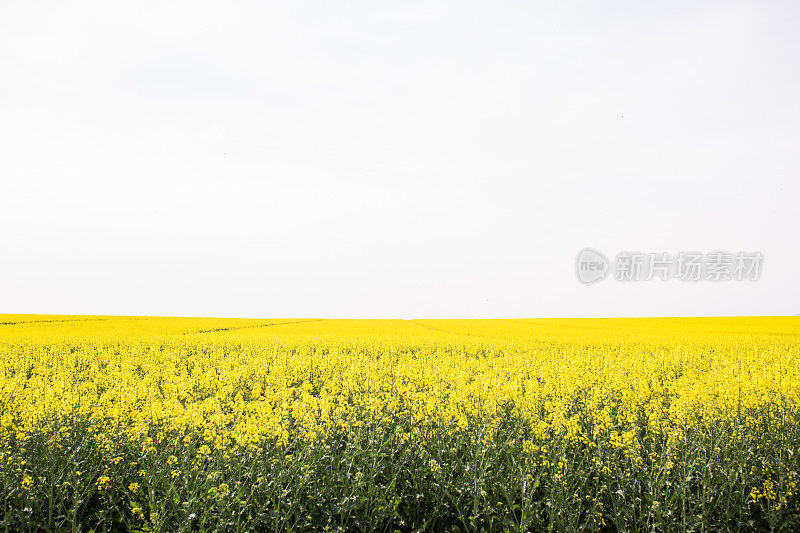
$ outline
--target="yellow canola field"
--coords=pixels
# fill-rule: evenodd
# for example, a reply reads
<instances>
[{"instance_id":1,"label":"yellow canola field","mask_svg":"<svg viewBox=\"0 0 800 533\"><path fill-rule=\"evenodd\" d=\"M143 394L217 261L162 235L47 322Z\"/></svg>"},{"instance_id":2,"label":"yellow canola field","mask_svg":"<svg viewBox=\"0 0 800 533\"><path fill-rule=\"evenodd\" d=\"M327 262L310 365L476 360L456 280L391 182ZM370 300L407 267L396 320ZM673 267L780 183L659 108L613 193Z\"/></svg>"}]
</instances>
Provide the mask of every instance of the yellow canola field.
<instances>
[{"instance_id":1,"label":"yellow canola field","mask_svg":"<svg viewBox=\"0 0 800 533\"><path fill-rule=\"evenodd\" d=\"M462 320L390 320L242 319L33 315L0 315L0 524L11 530L282 531L305 530L464 530L468 531L741 530L797 530L800 526L800 360L800 317Z\"/></svg>"},{"instance_id":2,"label":"yellow canola field","mask_svg":"<svg viewBox=\"0 0 800 533\"><path fill-rule=\"evenodd\" d=\"M487 320L395 320L229 319L0 315L0 399L3 432L22 436L65 417L85 417L99 429L114 428L135 439L146 435L155 427L168 431L199 432L212 446L257 444L264 439L316 439L366 423L404 416L411 422L407 438L427 427L465 428L469 420L480 419L489 427L510 413L528 420L539 436L557 434L588 442L599 434L611 432L620 445L635 446L627 432L645 421L651 431L668 432L678 439L686 426L710 419L730 419L764 406L768 410L797 405L800 392L800 317Z\"/></svg>"}]
</instances>

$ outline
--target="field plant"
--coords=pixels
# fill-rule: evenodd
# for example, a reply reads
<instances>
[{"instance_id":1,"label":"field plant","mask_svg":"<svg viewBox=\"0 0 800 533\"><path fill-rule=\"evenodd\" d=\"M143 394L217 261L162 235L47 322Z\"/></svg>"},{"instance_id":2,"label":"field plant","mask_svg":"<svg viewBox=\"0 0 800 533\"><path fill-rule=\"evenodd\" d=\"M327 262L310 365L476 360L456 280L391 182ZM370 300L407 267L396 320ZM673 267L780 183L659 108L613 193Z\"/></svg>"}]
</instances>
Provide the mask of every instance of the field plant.
<instances>
[{"instance_id":1,"label":"field plant","mask_svg":"<svg viewBox=\"0 0 800 533\"><path fill-rule=\"evenodd\" d=\"M0 315L0 530L13 531L759 531L800 531L800 317L556 320L257 320L74 316Z\"/></svg>"}]
</instances>

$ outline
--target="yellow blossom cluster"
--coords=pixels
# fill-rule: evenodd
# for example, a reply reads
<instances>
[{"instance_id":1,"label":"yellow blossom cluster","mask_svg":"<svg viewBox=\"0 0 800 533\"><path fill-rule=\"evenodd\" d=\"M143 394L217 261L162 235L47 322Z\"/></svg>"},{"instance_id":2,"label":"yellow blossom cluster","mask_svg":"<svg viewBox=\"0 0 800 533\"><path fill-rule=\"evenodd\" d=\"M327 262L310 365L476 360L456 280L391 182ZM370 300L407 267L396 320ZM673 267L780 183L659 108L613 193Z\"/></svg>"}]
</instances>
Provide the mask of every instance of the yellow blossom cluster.
<instances>
[{"instance_id":1,"label":"yellow blossom cluster","mask_svg":"<svg viewBox=\"0 0 800 533\"><path fill-rule=\"evenodd\" d=\"M72 506L87 505L122 528L215 527L235 515L272 528L291 515L292 523L315 527L331 518L316 514L334 500L356 515L368 509L359 502L376 499L371 509L382 509L385 528L400 528L431 512L449 517L442 524L466 524L476 516L490 530L512 518L518 528L554 526L600 529L609 522L639 526L642 515L659 528L701 528L718 523L719 512L707 507L706 491L724 491L726 511L771 527L800 509L797 490L800 450L800 317L462 320L393 320L235 319L90 316L0 315L0 469L10 509L31 509L42 528L59 528L59 516L74 527L81 514ZM279 502L295 497L294 514L287 515ZM49 501L58 495L61 515L54 516Z\"/></svg>"},{"instance_id":2,"label":"yellow blossom cluster","mask_svg":"<svg viewBox=\"0 0 800 533\"><path fill-rule=\"evenodd\" d=\"M230 444L249 445L273 438L284 442L295 436L309 441L402 413L414 422L401 436L406 442L421 438L420 428L435 424L462 429L476 416L489 421L486 437L491 437L492 422L512 412L528 420L537 438L555 434L590 443L603 434L613 446L626 450L636 449L635 429L644 417L649 428L671 433L676 440L688 426L708 418L733 418L764 404L771 410L796 405L800 388L798 356L800 318L769 318L546 320L262 320L3 315L0 320L0 430L23 438L46 421L69 415L86 417L99 429L113 427L153 448L151 427L201 434L205 443L199 454Z\"/></svg>"}]
</instances>

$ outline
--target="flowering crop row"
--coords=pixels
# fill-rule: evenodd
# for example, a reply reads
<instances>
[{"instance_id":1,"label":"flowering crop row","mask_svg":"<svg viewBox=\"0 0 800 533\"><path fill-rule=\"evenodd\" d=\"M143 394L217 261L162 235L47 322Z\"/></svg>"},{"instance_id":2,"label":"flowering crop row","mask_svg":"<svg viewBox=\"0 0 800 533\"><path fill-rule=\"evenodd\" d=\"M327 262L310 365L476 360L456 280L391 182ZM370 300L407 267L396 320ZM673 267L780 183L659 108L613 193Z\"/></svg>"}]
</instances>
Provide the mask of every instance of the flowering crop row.
<instances>
[{"instance_id":1,"label":"flowering crop row","mask_svg":"<svg viewBox=\"0 0 800 533\"><path fill-rule=\"evenodd\" d=\"M657 319L446 320L266 320L72 316L0 315L0 523L11 529L177 530L412 529L588 530L619 529L792 529L800 526L797 478L800 464L800 317Z\"/></svg>"}]
</instances>

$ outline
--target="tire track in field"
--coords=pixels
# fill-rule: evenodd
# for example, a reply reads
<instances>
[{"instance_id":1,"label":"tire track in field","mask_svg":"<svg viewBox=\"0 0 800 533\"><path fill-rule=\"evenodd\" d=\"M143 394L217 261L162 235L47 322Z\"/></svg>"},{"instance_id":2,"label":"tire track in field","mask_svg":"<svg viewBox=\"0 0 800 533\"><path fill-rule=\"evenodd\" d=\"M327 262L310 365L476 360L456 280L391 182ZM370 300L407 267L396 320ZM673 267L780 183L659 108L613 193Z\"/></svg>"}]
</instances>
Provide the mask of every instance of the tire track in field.
<instances>
[{"instance_id":1,"label":"tire track in field","mask_svg":"<svg viewBox=\"0 0 800 533\"><path fill-rule=\"evenodd\" d=\"M182 333L185 335L207 333L213 332L228 331L244 329L249 329L273 326L277 326L287 324L292 324L316 322L322 321L326 319L308 319L306 320L302 320L282 322L275 322L271 323L242 326L236 326L199 330L191 331Z\"/></svg>"},{"instance_id":2,"label":"tire track in field","mask_svg":"<svg viewBox=\"0 0 800 533\"><path fill-rule=\"evenodd\" d=\"M437 327L427 324L420 322L417 319L408 321L418 326L428 329L453 335L458 335L474 337L482 338L487 339L495 339L496 337L491 336L472 333L460 332L452 331Z\"/></svg>"},{"instance_id":3,"label":"tire track in field","mask_svg":"<svg viewBox=\"0 0 800 533\"><path fill-rule=\"evenodd\" d=\"M62 319L40 320L27 320L16 321L0 322L0 326L15 325L37 324L48 323L71 322L103 321L111 320L109 318L81 318L77 319Z\"/></svg>"}]
</instances>

